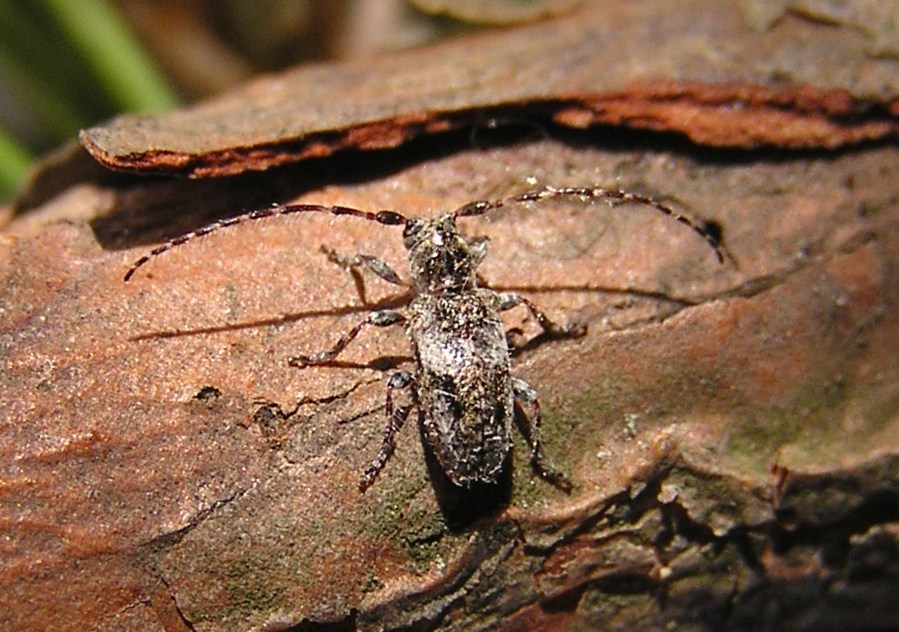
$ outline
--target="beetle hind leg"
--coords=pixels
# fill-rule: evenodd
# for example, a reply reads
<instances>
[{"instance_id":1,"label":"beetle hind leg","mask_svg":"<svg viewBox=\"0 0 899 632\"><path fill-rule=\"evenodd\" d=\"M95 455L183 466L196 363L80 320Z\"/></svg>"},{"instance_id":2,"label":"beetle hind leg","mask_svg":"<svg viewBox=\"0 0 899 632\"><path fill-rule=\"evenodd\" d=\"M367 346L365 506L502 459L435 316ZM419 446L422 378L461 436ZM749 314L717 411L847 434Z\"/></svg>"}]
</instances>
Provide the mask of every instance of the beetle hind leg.
<instances>
[{"instance_id":1,"label":"beetle hind leg","mask_svg":"<svg viewBox=\"0 0 899 632\"><path fill-rule=\"evenodd\" d=\"M392 374L388 381L386 401L386 410L387 426L383 438L381 447L375 459L365 470L359 482L360 492L364 492L370 487L395 451L395 441L396 435L404 424L414 404L396 407L394 401L395 391L409 389L413 386L414 378L412 374L407 371L399 371Z\"/></svg>"},{"instance_id":2,"label":"beetle hind leg","mask_svg":"<svg viewBox=\"0 0 899 632\"><path fill-rule=\"evenodd\" d=\"M517 404L528 404L532 410L530 415L515 415L517 423L530 449L530 460L532 468L537 475L565 493L570 493L573 488L572 483L560 472L551 467L545 460L540 439L540 426L541 420L540 407L537 392L523 380L512 377L513 394Z\"/></svg>"}]
</instances>

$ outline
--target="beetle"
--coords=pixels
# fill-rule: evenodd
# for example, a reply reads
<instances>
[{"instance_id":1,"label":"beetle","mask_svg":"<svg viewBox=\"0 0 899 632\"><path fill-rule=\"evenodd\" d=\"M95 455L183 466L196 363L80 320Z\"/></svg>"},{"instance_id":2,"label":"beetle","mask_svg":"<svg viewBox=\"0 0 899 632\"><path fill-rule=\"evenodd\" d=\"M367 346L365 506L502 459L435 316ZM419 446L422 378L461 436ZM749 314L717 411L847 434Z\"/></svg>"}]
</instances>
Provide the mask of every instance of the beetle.
<instances>
[{"instance_id":1,"label":"beetle","mask_svg":"<svg viewBox=\"0 0 899 632\"><path fill-rule=\"evenodd\" d=\"M549 338L574 338L585 335L586 327L576 324L560 325L551 320L529 300L516 293L494 291L481 282L476 271L487 251L485 239L466 240L456 224L459 218L481 215L514 204L534 203L556 198L576 198L584 201L605 200L613 204L635 203L647 206L683 224L705 240L722 263L725 257L718 230L697 222L655 199L629 192L598 187L547 187L495 201L478 200L432 218L409 218L393 210L369 212L349 207L301 204L275 206L220 221L164 243L136 261L125 274L126 283L146 262L170 249L224 227L275 216L302 213L326 213L351 216L388 226L403 226L403 242L408 255L412 300L404 310L376 310L344 334L326 352L288 357L289 366L304 367L329 364L368 326L383 327L404 324L414 353L416 370L395 372L388 378L386 400L387 427L377 456L365 470L358 484L362 493L371 486L394 452L396 436L414 407L418 409L423 438L452 484L464 488L497 482L512 445L512 426L517 420L530 449L530 462L536 474L567 494L573 487L566 477L545 462L539 435L541 414L537 392L524 381L511 375L510 351L499 313L523 304ZM363 254L348 257L326 250L331 260L350 270L366 269L389 283L410 286L386 262ZM406 391L411 395L405 403L397 404L397 391ZM525 425L520 414L525 405L531 409Z\"/></svg>"}]
</instances>

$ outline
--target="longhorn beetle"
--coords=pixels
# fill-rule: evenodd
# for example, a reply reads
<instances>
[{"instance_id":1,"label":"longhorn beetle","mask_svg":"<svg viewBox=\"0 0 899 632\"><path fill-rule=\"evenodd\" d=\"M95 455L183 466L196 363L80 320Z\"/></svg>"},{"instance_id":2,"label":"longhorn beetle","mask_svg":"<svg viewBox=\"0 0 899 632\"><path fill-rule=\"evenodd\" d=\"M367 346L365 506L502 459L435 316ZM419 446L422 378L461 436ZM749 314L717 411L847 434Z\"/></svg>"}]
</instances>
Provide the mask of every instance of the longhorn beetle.
<instances>
[{"instance_id":1,"label":"longhorn beetle","mask_svg":"<svg viewBox=\"0 0 899 632\"><path fill-rule=\"evenodd\" d=\"M457 219L484 214L514 204L545 201L554 198L578 198L584 201L605 200L611 204L634 203L645 205L685 225L705 240L723 263L723 251L717 231L696 222L652 198L618 190L599 188L545 188L494 201L475 201L431 219L409 218L393 210L368 212L349 207L300 204L274 206L223 220L166 242L134 262L123 279L129 281L138 268L168 250L219 229L253 220L298 213L325 213L351 216L389 226L403 226L403 241L408 254L413 299L404 310L376 310L339 338L332 348L320 353L288 357L290 367L325 365L333 361L366 326L384 327L404 324L416 358L416 372L396 371L387 380L386 409L387 425L380 450L359 481L360 492L371 486L395 450L395 437L413 408L418 408L422 434L444 472L455 485L466 488L479 483L496 483L511 447L512 419L517 420L529 445L532 468L542 478L565 492L571 492L571 482L544 461L539 435L540 409L536 391L522 380L510 375L510 352L499 313L523 303L549 338L574 338L586 334L586 327L576 324L560 325L552 321L529 300L512 292L496 292L480 284L477 269L486 254L486 239L466 241L456 226ZM364 255L348 257L326 250L330 259L353 272L364 268L389 283L409 287L386 262ZM404 388L411 396L409 404L396 405L395 394ZM525 426L519 407L525 403L531 410Z\"/></svg>"}]
</instances>

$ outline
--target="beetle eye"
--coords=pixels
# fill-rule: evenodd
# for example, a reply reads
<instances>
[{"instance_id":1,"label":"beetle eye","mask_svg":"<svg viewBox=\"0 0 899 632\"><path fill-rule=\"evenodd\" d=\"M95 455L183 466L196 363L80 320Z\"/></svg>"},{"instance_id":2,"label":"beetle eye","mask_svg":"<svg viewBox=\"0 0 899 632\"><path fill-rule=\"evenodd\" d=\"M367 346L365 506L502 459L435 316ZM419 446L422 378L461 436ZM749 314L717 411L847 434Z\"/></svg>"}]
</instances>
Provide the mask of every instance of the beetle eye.
<instances>
[{"instance_id":1,"label":"beetle eye","mask_svg":"<svg viewBox=\"0 0 899 632\"><path fill-rule=\"evenodd\" d=\"M404 240L408 240L414 238L420 231L423 223L419 220L412 220L407 222L404 228L403 235Z\"/></svg>"}]
</instances>

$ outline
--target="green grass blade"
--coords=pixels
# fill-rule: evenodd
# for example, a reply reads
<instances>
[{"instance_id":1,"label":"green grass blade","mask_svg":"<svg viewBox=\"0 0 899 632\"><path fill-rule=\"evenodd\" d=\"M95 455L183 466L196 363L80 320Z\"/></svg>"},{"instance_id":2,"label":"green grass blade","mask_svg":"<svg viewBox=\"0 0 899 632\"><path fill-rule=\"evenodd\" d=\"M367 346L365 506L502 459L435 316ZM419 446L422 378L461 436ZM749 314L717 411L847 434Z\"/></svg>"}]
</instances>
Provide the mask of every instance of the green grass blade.
<instances>
[{"instance_id":1,"label":"green grass blade","mask_svg":"<svg viewBox=\"0 0 899 632\"><path fill-rule=\"evenodd\" d=\"M0 197L7 198L15 192L33 161L33 157L24 149L17 144L4 130L0 128Z\"/></svg>"},{"instance_id":2,"label":"green grass blade","mask_svg":"<svg viewBox=\"0 0 899 632\"><path fill-rule=\"evenodd\" d=\"M92 68L119 109L134 111L158 111L177 106L178 100L151 58L144 50L110 2L106 0L43 0L45 7L54 18L88 65Z\"/></svg>"}]
</instances>

